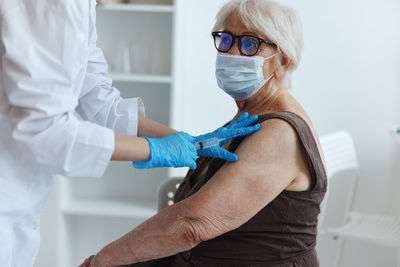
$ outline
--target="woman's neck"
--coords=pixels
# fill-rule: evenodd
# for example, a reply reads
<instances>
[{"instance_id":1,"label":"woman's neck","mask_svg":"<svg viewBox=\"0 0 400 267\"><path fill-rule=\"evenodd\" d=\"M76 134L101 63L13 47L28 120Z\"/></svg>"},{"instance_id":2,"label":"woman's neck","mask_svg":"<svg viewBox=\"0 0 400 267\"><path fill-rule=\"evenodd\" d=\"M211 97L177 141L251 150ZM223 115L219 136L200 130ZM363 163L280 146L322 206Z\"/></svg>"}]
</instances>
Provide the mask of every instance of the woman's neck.
<instances>
[{"instance_id":1,"label":"woman's neck","mask_svg":"<svg viewBox=\"0 0 400 267\"><path fill-rule=\"evenodd\" d=\"M264 113L272 112L276 110L276 103L280 96L286 92L284 89L275 89L269 88L266 90L261 90L253 96L248 99L241 101L236 101L238 108L238 112L235 117L241 116L240 115L245 112L248 112L250 116L253 115Z\"/></svg>"}]
</instances>

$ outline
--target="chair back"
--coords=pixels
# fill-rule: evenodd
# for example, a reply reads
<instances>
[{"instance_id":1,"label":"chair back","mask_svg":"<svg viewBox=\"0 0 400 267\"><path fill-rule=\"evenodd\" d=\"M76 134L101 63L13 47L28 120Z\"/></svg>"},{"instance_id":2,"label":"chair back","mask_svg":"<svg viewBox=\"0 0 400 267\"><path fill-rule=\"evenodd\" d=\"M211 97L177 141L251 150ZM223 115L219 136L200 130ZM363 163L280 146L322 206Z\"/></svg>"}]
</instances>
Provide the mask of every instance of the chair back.
<instances>
[{"instance_id":1,"label":"chair back","mask_svg":"<svg viewBox=\"0 0 400 267\"><path fill-rule=\"evenodd\" d=\"M182 182L184 178L182 177L172 177L174 178L169 178L163 181L158 190L157 196L158 210L159 211L166 207L171 205L175 203L173 201L176 191L179 187Z\"/></svg>"},{"instance_id":2,"label":"chair back","mask_svg":"<svg viewBox=\"0 0 400 267\"><path fill-rule=\"evenodd\" d=\"M321 137L320 139L322 150L324 154L326 162L328 180L328 184L332 181L334 177L341 177L337 174L350 170L354 171L355 177L345 184L349 186L348 188L350 196L348 197L344 207L346 217L349 213L353 202L357 181L359 164L358 163L355 147L351 137L346 131L339 131ZM328 190L325 196L324 200L321 204L321 212L319 218L319 227L323 227L326 216L327 203L330 193L329 185Z\"/></svg>"}]
</instances>

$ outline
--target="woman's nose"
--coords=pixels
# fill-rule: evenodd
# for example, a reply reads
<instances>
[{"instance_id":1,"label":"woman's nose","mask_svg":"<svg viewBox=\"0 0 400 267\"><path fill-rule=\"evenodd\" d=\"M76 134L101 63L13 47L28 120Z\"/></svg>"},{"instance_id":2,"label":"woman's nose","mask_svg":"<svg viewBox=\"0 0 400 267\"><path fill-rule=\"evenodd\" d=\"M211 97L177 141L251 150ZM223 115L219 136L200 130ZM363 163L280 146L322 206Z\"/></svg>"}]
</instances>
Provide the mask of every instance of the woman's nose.
<instances>
[{"instance_id":1,"label":"woman's nose","mask_svg":"<svg viewBox=\"0 0 400 267\"><path fill-rule=\"evenodd\" d=\"M229 51L227 52L231 55L241 55L240 51L239 50L238 43L237 41L239 40L235 40L234 44L233 45Z\"/></svg>"}]
</instances>

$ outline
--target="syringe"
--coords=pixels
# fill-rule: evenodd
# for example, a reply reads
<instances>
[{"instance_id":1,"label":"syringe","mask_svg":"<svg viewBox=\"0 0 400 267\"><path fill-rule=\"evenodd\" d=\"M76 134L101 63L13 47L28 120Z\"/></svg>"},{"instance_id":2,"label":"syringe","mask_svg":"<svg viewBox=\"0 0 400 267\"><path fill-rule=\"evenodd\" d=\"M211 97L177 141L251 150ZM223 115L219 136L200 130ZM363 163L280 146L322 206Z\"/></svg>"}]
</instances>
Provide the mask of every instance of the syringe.
<instances>
[{"instance_id":1,"label":"syringe","mask_svg":"<svg viewBox=\"0 0 400 267\"><path fill-rule=\"evenodd\" d=\"M194 143L196 150L209 148L212 147L216 146L220 146L221 142L228 140L226 139L230 140L243 135L244 134L239 133L235 133L235 134L228 136L227 136L224 138L213 137L211 138L200 141L198 141Z\"/></svg>"},{"instance_id":2,"label":"syringe","mask_svg":"<svg viewBox=\"0 0 400 267\"><path fill-rule=\"evenodd\" d=\"M195 142L194 146L195 145L196 150L204 149L209 148L215 146L219 146L220 142L226 139L218 139L218 137L213 137L208 139L196 142Z\"/></svg>"}]
</instances>

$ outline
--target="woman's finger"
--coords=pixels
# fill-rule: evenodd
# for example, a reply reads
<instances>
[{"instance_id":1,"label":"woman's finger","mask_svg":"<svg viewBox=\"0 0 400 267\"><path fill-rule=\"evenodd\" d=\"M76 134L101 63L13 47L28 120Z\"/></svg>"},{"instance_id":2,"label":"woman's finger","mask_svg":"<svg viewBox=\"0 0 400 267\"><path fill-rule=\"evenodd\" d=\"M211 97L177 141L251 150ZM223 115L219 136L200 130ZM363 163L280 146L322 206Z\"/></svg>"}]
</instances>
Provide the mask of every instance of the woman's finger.
<instances>
[{"instance_id":1,"label":"woman's finger","mask_svg":"<svg viewBox=\"0 0 400 267\"><path fill-rule=\"evenodd\" d=\"M237 124L247 119L248 118L248 114L249 113L245 112L244 113L240 115L237 119L225 127L228 129L233 128L231 127L236 127Z\"/></svg>"}]
</instances>

